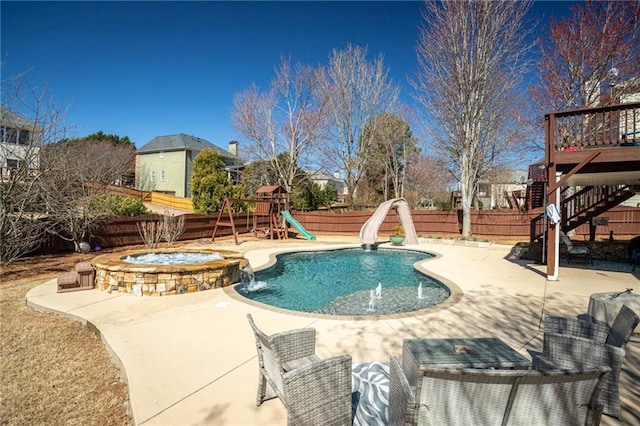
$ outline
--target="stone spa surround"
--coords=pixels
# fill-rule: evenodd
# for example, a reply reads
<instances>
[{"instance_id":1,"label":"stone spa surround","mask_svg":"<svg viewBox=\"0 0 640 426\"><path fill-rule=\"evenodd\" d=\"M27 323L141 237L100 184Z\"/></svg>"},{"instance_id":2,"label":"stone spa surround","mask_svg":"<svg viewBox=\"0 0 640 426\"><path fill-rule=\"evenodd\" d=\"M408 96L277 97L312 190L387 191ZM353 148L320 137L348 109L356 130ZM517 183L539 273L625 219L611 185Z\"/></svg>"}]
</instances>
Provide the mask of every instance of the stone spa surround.
<instances>
[{"instance_id":1,"label":"stone spa surround","mask_svg":"<svg viewBox=\"0 0 640 426\"><path fill-rule=\"evenodd\" d=\"M95 284L98 289L113 292L131 293L137 295L153 295L157 296L189 293L227 286L241 281L241 271L249 262L239 253L226 250L194 249L158 249L134 250L112 254L99 255L93 259L91 263L95 269ZM156 264L136 264L123 261L124 257L153 253L179 253L177 252L212 253L219 253L224 259L204 262L168 265Z\"/></svg>"}]
</instances>

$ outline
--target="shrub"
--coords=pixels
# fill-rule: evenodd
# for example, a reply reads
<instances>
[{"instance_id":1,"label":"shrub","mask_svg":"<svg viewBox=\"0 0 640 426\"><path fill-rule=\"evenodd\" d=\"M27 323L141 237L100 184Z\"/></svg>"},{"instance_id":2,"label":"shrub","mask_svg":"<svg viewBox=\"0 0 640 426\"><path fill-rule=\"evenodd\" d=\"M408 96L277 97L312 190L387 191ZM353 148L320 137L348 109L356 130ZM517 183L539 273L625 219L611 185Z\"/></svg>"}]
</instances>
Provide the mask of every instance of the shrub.
<instances>
[{"instance_id":1,"label":"shrub","mask_svg":"<svg viewBox=\"0 0 640 426\"><path fill-rule=\"evenodd\" d=\"M177 216L176 215L166 212L163 216L162 227L162 238L171 246L178 238L184 231L184 225L185 219L183 215Z\"/></svg>"},{"instance_id":2,"label":"shrub","mask_svg":"<svg viewBox=\"0 0 640 426\"><path fill-rule=\"evenodd\" d=\"M148 214L149 212L142 201L142 200L129 197L121 197L120 202L116 206L116 214L124 216L135 216Z\"/></svg>"},{"instance_id":3,"label":"shrub","mask_svg":"<svg viewBox=\"0 0 640 426\"><path fill-rule=\"evenodd\" d=\"M394 226L391 236L400 237L405 237L405 232L402 226L401 225L398 225Z\"/></svg>"},{"instance_id":4,"label":"shrub","mask_svg":"<svg viewBox=\"0 0 640 426\"><path fill-rule=\"evenodd\" d=\"M95 198L91 203L91 208L93 212L99 215L109 215L132 216L144 215L149 213L142 200L115 194L111 194Z\"/></svg>"}]
</instances>

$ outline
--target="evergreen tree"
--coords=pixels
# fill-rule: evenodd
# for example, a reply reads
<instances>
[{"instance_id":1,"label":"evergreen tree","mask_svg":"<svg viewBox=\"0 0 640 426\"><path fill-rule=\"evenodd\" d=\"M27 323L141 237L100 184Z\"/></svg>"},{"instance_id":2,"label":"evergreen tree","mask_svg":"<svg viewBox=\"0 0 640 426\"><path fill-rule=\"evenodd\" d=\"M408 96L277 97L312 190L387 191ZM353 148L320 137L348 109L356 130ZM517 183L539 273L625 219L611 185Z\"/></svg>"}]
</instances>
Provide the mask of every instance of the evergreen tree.
<instances>
[{"instance_id":1,"label":"evergreen tree","mask_svg":"<svg viewBox=\"0 0 640 426\"><path fill-rule=\"evenodd\" d=\"M224 164L218 153L210 149L205 149L198 154L193 162L192 185L192 199L195 213L211 214L219 210L225 197L238 197L240 189L235 187L231 179L228 178L224 168Z\"/></svg>"}]
</instances>

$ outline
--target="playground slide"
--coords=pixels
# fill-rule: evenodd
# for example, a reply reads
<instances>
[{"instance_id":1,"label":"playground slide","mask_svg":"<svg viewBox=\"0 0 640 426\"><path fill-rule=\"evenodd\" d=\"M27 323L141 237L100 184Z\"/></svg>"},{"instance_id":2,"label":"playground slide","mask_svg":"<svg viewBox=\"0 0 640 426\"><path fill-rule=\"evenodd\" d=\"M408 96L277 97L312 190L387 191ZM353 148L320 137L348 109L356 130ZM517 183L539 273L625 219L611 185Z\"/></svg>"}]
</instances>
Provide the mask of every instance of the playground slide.
<instances>
[{"instance_id":1,"label":"playground slide","mask_svg":"<svg viewBox=\"0 0 640 426\"><path fill-rule=\"evenodd\" d=\"M405 240L407 244L418 244L417 236L408 205L405 199L399 198L389 200L381 203L372 216L365 222L360 231L360 239L363 244L368 245L376 244L377 238L377 233L381 225L384 221L390 209L396 206L399 221L401 226L403 226L406 235Z\"/></svg>"},{"instance_id":2,"label":"playground slide","mask_svg":"<svg viewBox=\"0 0 640 426\"><path fill-rule=\"evenodd\" d=\"M317 238L313 234L308 231L295 219L291 215L289 211L284 210L280 212L285 219L289 223L305 238L310 240L314 240Z\"/></svg>"}]
</instances>

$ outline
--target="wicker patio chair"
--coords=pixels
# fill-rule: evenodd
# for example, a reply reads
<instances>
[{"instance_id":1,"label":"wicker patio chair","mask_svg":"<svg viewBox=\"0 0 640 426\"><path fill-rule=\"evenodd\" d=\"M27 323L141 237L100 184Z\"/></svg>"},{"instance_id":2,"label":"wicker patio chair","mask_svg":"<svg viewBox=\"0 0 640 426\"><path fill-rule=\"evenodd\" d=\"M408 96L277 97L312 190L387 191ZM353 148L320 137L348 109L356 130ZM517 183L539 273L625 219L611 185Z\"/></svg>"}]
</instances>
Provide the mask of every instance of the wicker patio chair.
<instances>
[{"instance_id":1,"label":"wicker patio chair","mask_svg":"<svg viewBox=\"0 0 640 426\"><path fill-rule=\"evenodd\" d=\"M606 366L611 367L611 373L601 394L601 400L604 406L603 413L622 420L619 396L619 379L621 368L626 356L625 348L630 336L640 319L629 307L623 306L611 326L601 323L586 322L579 319L547 315L544 322L543 355L546 360L552 364L549 368L572 369ZM534 366L538 364L537 356L541 355L531 351Z\"/></svg>"},{"instance_id":2,"label":"wicker patio chair","mask_svg":"<svg viewBox=\"0 0 640 426\"><path fill-rule=\"evenodd\" d=\"M599 425L602 407L598 402L599 393L609 371L607 367L595 368L582 371L557 371L543 372L531 370L447 369L436 369L422 368L415 389L410 386L398 359L392 356L390 364L389 426L422 425L486 425L509 424L522 425L537 424L560 425Z\"/></svg>"},{"instance_id":3,"label":"wicker patio chair","mask_svg":"<svg viewBox=\"0 0 640 426\"><path fill-rule=\"evenodd\" d=\"M255 335L259 366L259 380L256 404L260 405L266 400L279 397L286 408L288 425L333 425L338 426L351 424L352 361L349 355L337 356L322 360L315 354L315 330L311 328L293 330L270 335L265 335L256 325L249 313L247 317Z\"/></svg>"},{"instance_id":4,"label":"wicker patio chair","mask_svg":"<svg viewBox=\"0 0 640 426\"><path fill-rule=\"evenodd\" d=\"M589 263L593 265L593 260L589 251L588 247L584 246L574 246L572 242L568 236L561 234L561 242L565 245L567 257L567 262L571 264L571 260L577 257L583 257L585 260L585 264Z\"/></svg>"},{"instance_id":5,"label":"wicker patio chair","mask_svg":"<svg viewBox=\"0 0 640 426\"><path fill-rule=\"evenodd\" d=\"M587 314L579 315L576 319L550 315L545 318L545 331L562 334L568 334L580 337L590 338L602 342L618 347L625 347L636 326L640 323L640 319L636 313L626 305L622 305L611 326L602 321L598 321Z\"/></svg>"}]
</instances>

